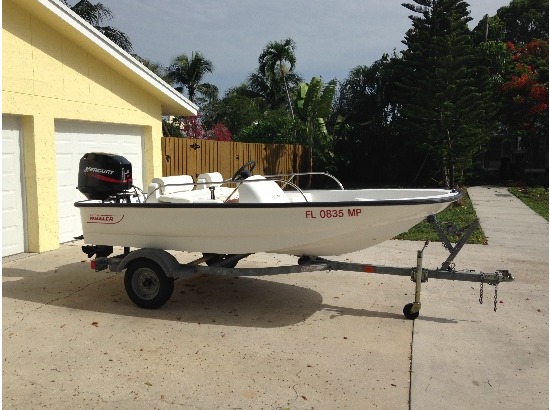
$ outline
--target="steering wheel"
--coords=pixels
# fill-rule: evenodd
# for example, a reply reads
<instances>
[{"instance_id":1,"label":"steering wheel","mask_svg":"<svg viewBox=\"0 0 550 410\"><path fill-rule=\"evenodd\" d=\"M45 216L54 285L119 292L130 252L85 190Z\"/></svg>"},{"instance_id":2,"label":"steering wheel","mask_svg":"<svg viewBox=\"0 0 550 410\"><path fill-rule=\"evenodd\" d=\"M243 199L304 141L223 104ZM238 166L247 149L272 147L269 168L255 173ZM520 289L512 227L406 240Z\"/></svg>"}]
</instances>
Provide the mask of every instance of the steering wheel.
<instances>
[{"instance_id":1,"label":"steering wheel","mask_svg":"<svg viewBox=\"0 0 550 410\"><path fill-rule=\"evenodd\" d=\"M233 181L242 180L240 179L245 179L245 177L250 176L251 172L252 172L256 165L256 161L253 160L246 163L237 170L231 179ZM246 171L245 171L248 166L250 170ZM245 175L242 174L244 173Z\"/></svg>"}]
</instances>

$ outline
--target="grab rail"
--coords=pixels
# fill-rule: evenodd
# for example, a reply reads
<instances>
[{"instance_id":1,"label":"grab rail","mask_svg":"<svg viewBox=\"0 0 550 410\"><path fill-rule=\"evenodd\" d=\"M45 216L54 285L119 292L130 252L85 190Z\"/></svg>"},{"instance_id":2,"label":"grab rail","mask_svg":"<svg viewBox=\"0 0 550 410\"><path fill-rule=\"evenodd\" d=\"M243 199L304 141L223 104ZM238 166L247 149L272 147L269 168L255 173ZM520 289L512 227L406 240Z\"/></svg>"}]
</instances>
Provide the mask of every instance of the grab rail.
<instances>
[{"instance_id":1,"label":"grab rail","mask_svg":"<svg viewBox=\"0 0 550 410\"><path fill-rule=\"evenodd\" d=\"M335 181L341 190L345 190L342 184L337 178L330 174L325 172L305 172L301 173L281 174L280 174L265 176L263 176L267 179L274 178L283 178L288 177L288 181L285 183L289 183L294 177L299 176L320 175L328 177Z\"/></svg>"},{"instance_id":2,"label":"grab rail","mask_svg":"<svg viewBox=\"0 0 550 410\"><path fill-rule=\"evenodd\" d=\"M282 190L287 184L300 193L306 202L309 202L306 195L300 187L292 181L295 177L299 176L320 175L325 176L335 181L338 186L341 190L345 190L341 182L337 178L330 174L325 172L303 172L299 173L269 175L264 175L265 180L250 180L245 183L260 182L267 180L282 183ZM195 187L199 186L208 185L219 186L232 183L237 185L224 202L228 201L238 189L239 185L246 181L243 180L236 180L228 179L220 182L194 182L190 183L168 184L162 185L156 188L150 193L148 193L144 202L147 202L148 197L154 192L159 190L162 188L170 186L191 186Z\"/></svg>"}]
</instances>

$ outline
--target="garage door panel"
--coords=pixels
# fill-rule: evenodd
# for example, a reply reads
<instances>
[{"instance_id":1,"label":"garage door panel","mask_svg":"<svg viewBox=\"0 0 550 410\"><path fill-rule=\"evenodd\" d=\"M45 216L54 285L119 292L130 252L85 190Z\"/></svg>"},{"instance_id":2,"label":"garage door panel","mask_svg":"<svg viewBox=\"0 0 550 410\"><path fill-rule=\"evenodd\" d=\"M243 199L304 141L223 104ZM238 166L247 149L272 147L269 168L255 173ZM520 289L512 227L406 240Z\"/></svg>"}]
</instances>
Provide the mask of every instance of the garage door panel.
<instances>
[{"instance_id":1,"label":"garage door panel","mask_svg":"<svg viewBox=\"0 0 550 410\"><path fill-rule=\"evenodd\" d=\"M142 140L142 127L113 124L66 121L55 121L56 135L56 150L58 189L60 242L70 241L82 233L79 210L74 207L74 203L86 198L76 189L78 182L78 169L80 160L84 154L91 152L104 152L124 156L132 163L132 172L135 185L143 187Z\"/></svg>"},{"instance_id":2,"label":"garage door panel","mask_svg":"<svg viewBox=\"0 0 550 410\"><path fill-rule=\"evenodd\" d=\"M7 154L3 153L2 158L3 183L10 182L10 181L4 178L5 174L7 176L14 168L16 165L19 166L19 160L16 160L15 155L13 154Z\"/></svg>"},{"instance_id":3,"label":"garage door panel","mask_svg":"<svg viewBox=\"0 0 550 410\"><path fill-rule=\"evenodd\" d=\"M25 251L25 230L24 215L23 182L21 169L20 126L18 116L2 115L2 228L2 255L7 256Z\"/></svg>"},{"instance_id":4,"label":"garage door panel","mask_svg":"<svg viewBox=\"0 0 550 410\"><path fill-rule=\"evenodd\" d=\"M2 195L3 213L3 217L8 216L13 217L13 213L18 204L18 201L15 194L12 192L3 192Z\"/></svg>"}]
</instances>

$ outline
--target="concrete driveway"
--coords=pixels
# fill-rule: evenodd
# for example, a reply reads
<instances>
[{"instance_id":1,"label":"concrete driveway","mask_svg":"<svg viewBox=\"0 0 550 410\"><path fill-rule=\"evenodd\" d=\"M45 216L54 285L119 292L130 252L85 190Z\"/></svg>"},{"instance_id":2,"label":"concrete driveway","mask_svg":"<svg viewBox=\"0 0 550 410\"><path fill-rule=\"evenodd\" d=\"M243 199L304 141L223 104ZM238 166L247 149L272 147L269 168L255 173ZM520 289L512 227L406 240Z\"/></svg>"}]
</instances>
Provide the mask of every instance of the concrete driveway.
<instances>
[{"instance_id":1,"label":"concrete driveway","mask_svg":"<svg viewBox=\"0 0 550 410\"><path fill-rule=\"evenodd\" d=\"M414 299L414 285L408 278L351 272L317 272L240 279L208 276L177 282L173 297L163 308L152 311L137 308L127 299L121 274L93 272L77 241L52 252L3 259L3 407L20 409L51 408L137 409L191 408L200 409L289 409L380 408L386 409L473 408L548 408L548 223L498 189L481 187L469 190L489 239L489 245L467 245L456 260L457 267L489 271L506 268L515 273L516 282L501 284L498 289L498 312L493 312L493 288L485 285L485 303L479 304L479 283L430 280L424 284L421 317L414 322L404 319L401 308ZM416 251L424 244L417 242L389 241L378 246L339 258L348 261L409 267L416 264ZM296 264L296 258L258 253L239 263L238 268ZM524 233L525 238L501 244L491 224L504 231L501 235L518 234L519 228L507 229L505 223L541 228ZM437 267L448 255L441 245L433 242L425 251L425 267ZM193 259L195 255L176 253L181 262Z\"/></svg>"}]
</instances>

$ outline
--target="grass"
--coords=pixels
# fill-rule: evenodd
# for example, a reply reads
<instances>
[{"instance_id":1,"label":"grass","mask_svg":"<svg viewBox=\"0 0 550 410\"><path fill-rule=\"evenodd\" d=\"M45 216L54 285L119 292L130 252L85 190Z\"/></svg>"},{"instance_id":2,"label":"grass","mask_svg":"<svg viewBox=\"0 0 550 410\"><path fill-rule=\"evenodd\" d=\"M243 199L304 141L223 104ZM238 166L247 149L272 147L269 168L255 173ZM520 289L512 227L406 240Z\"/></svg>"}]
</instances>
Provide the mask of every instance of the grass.
<instances>
[{"instance_id":1,"label":"grass","mask_svg":"<svg viewBox=\"0 0 550 410\"><path fill-rule=\"evenodd\" d=\"M453 223L458 229L466 227L475 220L477 216L467 192L464 192L464 196L458 201L453 203L443 211L437 214L437 220L440 226L444 227L445 222ZM429 223L424 221L415 226L408 231L397 236L395 239L418 241L427 241L440 242L439 237L433 227ZM487 238L479 225L466 243L473 244L487 244ZM460 238L455 236L447 235L452 243L456 243Z\"/></svg>"},{"instance_id":2,"label":"grass","mask_svg":"<svg viewBox=\"0 0 550 410\"><path fill-rule=\"evenodd\" d=\"M542 187L512 187L507 190L523 202L538 214L547 220L549 220L549 203L548 188Z\"/></svg>"}]
</instances>

